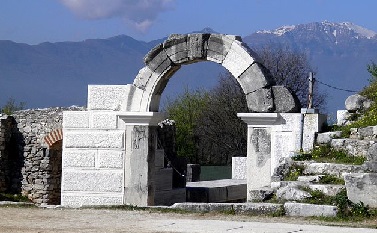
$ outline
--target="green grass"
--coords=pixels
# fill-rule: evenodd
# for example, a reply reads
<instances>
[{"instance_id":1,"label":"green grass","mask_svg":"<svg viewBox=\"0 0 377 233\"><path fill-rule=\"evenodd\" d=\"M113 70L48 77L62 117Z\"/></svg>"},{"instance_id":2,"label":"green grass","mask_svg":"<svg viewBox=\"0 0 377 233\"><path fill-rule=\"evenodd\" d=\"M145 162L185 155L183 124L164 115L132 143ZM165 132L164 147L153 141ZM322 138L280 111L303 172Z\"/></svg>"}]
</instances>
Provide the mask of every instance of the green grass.
<instances>
[{"instance_id":1,"label":"green grass","mask_svg":"<svg viewBox=\"0 0 377 233\"><path fill-rule=\"evenodd\" d=\"M322 176L319 181L319 184L331 184L340 185L344 185L345 183L344 179L342 179L334 175L331 175L327 174L323 176Z\"/></svg>"},{"instance_id":2,"label":"green grass","mask_svg":"<svg viewBox=\"0 0 377 233\"><path fill-rule=\"evenodd\" d=\"M298 161L309 160L313 160L317 162L328 163L350 164L357 165L361 165L365 162L365 158L360 156L353 156L342 150L338 150L333 148L328 145L324 145L326 146L318 146L313 149L310 153L302 154L297 154L296 156L292 157L293 160Z\"/></svg>"},{"instance_id":3,"label":"green grass","mask_svg":"<svg viewBox=\"0 0 377 233\"><path fill-rule=\"evenodd\" d=\"M30 200L26 197L19 194L14 194L0 193L0 201L4 201L19 202L30 202Z\"/></svg>"},{"instance_id":4,"label":"green grass","mask_svg":"<svg viewBox=\"0 0 377 233\"><path fill-rule=\"evenodd\" d=\"M306 168L302 165L293 164L289 169L289 170L286 176L285 174L284 180L287 181L297 181L298 177L302 175L304 170Z\"/></svg>"}]
</instances>

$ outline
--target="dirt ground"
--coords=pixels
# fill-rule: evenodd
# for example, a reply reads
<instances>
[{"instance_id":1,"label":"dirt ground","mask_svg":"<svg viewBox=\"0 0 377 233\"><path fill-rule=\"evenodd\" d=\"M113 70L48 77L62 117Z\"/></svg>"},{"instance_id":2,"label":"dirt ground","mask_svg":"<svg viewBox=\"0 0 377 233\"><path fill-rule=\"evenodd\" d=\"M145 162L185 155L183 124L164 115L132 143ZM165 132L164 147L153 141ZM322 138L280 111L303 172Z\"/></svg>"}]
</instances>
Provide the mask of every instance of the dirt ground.
<instances>
[{"instance_id":1,"label":"dirt ground","mask_svg":"<svg viewBox=\"0 0 377 233\"><path fill-rule=\"evenodd\" d=\"M154 210L146 211L135 210L99 209L66 209L56 208L52 209L46 208L30 208L9 206L11 207L0 207L0 232L13 233L32 233L75 232L79 233L90 232L136 232L140 233L161 232L334 232L335 228L321 227L325 224L316 220L310 220L301 218L275 217L256 217L236 215L187 213L183 214L175 213L165 213ZM374 227L374 229L365 229L363 230L347 228L343 226L338 232L376 232L377 220L369 220L368 222L352 223L347 225L355 227Z\"/></svg>"}]
</instances>

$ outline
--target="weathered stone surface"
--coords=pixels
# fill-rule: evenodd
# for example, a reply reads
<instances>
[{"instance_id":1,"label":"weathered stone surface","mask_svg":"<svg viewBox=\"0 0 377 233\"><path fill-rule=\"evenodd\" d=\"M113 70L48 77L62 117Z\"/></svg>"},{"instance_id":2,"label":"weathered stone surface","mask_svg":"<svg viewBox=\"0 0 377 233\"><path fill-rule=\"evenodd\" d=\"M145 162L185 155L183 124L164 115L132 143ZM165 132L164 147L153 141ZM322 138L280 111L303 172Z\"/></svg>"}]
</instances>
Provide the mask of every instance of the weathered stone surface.
<instances>
[{"instance_id":1,"label":"weathered stone surface","mask_svg":"<svg viewBox=\"0 0 377 233\"><path fill-rule=\"evenodd\" d=\"M175 203L175 204L171 206L171 208L187 210L188 211L200 212L219 211L217 212L225 211L229 211L233 209L233 204L229 203Z\"/></svg>"},{"instance_id":2,"label":"weathered stone surface","mask_svg":"<svg viewBox=\"0 0 377 233\"><path fill-rule=\"evenodd\" d=\"M367 155L367 159L368 161L372 161L377 162L377 143L376 143L372 145L371 145L369 149L368 150Z\"/></svg>"},{"instance_id":3,"label":"weathered stone surface","mask_svg":"<svg viewBox=\"0 0 377 233\"><path fill-rule=\"evenodd\" d=\"M259 202L267 200L271 198L274 192L271 188L260 188L262 189L249 190L248 193L248 201L251 202Z\"/></svg>"},{"instance_id":4,"label":"weathered stone surface","mask_svg":"<svg viewBox=\"0 0 377 233\"><path fill-rule=\"evenodd\" d=\"M129 92L130 87L127 85L88 85L88 110L108 110L117 111L121 110L123 105L125 105L124 101L126 100Z\"/></svg>"},{"instance_id":5,"label":"weathered stone surface","mask_svg":"<svg viewBox=\"0 0 377 233\"><path fill-rule=\"evenodd\" d=\"M377 136L377 126L366 126L368 127L356 128L351 128L351 132L350 137L351 139L368 140L376 140Z\"/></svg>"},{"instance_id":6,"label":"weathered stone surface","mask_svg":"<svg viewBox=\"0 0 377 233\"><path fill-rule=\"evenodd\" d=\"M62 196L61 205L69 207L93 206L108 205L122 205L123 203L123 196L120 194L116 195L112 194L104 194L100 195L96 194L78 193L63 193Z\"/></svg>"},{"instance_id":7,"label":"weathered stone surface","mask_svg":"<svg viewBox=\"0 0 377 233\"><path fill-rule=\"evenodd\" d=\"M194 33L195 34L190 34L188 35L187 44L188 54L187 56L189 60L193 60L193 61L206 59L207 53L208 44L208 40L210 36L210 34Z\"/></svg>"},{"instance_id":8,"label":"weathered stone surface","mask_svg":"<svg viewBox=\"0 0 377 233\"><path fill-rule=\"evenodd\" d=\"M66 128L89 128L89 112L85 111L68 111L63 113L63 127Z\"/></svg>"},{"instance_id":9,"label":"weathered stone surface","mask_svg":"<svg viewBox=\"0 0 377 233\"><path fill-rule=\"evenodd\" d=\"M123 137L124 135L123 131L119 131L113 130L115 131L78 131L80 132L72 131L66 131L64 136L65 144L65 148L118 148L120 149L124 147Z\"/></svg>"},{"instance_id":10,"label":"weathered stone surface","mask_svg":"<svg viewBox=\"0 0 377 233\"><path fill-rule=\"evenodd\" d=\"M105 150L98 150L98 167L101 168L123 168L123 163L124 153L123 151Z\"/></svg>"},{"instance_id":11,"label":"weathered stone surface","mask_svg":"<svg viewBox=\"0 0 377 233\"><path fill-rule=\"evenodd\" d=\"M247 46L247 45L239 41L235 40L233 43L222 64L235 78L237 78L249 67L255 62L259 60L256 55L257 54L250 55L250 51L251 51Z\"/></svg>"},{"instance_id":12,"label":"weathered stone surface","mask_svg":"<svg viewBox=\"0 0 377 233\"><path fill-rule=\"evenodd\" d=\"M325 144L330 144L332 139L336 138L340 138L341 136L341 131L336 131L332 132L328 132L322 133L317 134L316 143L318 144L327 145Z\"/></svg>"},{"instance_id":13,"label":"weathered stone surface","mask_svg":"<svg viewBox=\"0 0 377 233\"><path fill-rule=\"evenodd\" d=\"M365 168L366 166L366 171L364 172L369 172L376 173L377 171L377 161L368 161L364 162L364 164Z\"/></svg>"},{"instance_id":14,"label":"weathered stone surface","mask_svg":"<svg viewBox=\"0 0 377 233\"><path fill-rule=\"evenodd\" d=\"M350 112L354 112L367 109L371 106L371 100L370 100L365 97L358 94L355 94L350 96L346 99L345 104L346 109Z\"/></svg>"},{"instance_id":15,"label":"weathered stone surface","mask_svg":"<svg viewBox=\"0 0 377 233\"><path fill-rule=\"evenodd\" d=\"M323 176L324 175L313 175L309 176L299 176L297 179L297 181L311 183L318 183Z\"/></svg>"},{"instance_id":16,"label":"weathered stone surface","mask_svg":"<svg viewBox=\"0 0 377 233\"><path fill-rule=\"evenodd\" d=\"M232 157L232 179L235 179L246 180L247 166L247 157Z\"/></svg>"},{"instance_id":17,"label":"weathered stone surface","mask_svg":"<svg viewBox=\"0 0 377 233\"><path fill-rule=\"evenodd\" d=\"M214 62L219 63L221 64L225 58L227 53L228 53L231 46L233 42L236 38L235 36L216 34L211 34L209 39L208 42L207 59Z\"/></svg>"},{"instance_id":18,"label":"weathered stone surface","mask_svg":"<svg viewBox=\"0 0 377 233\"><path fill-rule=\"evenodd\" d=\"M153 182L155 183L155 187L156 191L171 190L172 190L172 185L173 169L171 168L165 168L161 169L157 169L155 170L155 174L153 178Z\"/></svg>"},{"instance_id":19,"label":"weathered stone surface","mask_svg":"<svg viewBox=\"0 0 377 233\"><path fill-rule=\"evenodd\" d=\"M282 86L272 86L272 92L274 100L274 112L283 113L296 113L300 111L301 106L296 96L287 89L286 87Z\"/></svg>"},{"instance_id":20,"label":"weathered stone surface","mask_svg":"<svg viewBox=\"0 0 377 233\"><path fill-rule=\"evenodd\" d=\"M289 203L289 202L284 204L284 207L286 215L291 216L311 217L316 216L321 217L335 217L337 213L338 210L336 206L324 205L318 205L299 203Z\"/></svg>"},{"instance_id":21,"label":"weathered stone surface","mask_svg":"<svg viewBox=\"0 0 377 233\"><path fill-rule=\"evenodd\" d=\"M350 121L348 120L351 115L348 111L349 110L337 110L337 124L338 126L342 126L346 125L350 123Z\"/></svg>"},{"instance_id":22,"label":"weathered stone surface","mask_svg":"<svg viewBox=\"0 0 377 233\"><path fill-rule=\"evenodd\" d=\"M246 95L259 89L276 84L270 75L268 70L262 65L258 63L254 63L246 69L238 78L238 80L243 90Z\"/></svg>"},{"instance_id":23,"label":"weathered stone surface","mask_svg":"<svg viewBox=\"0 0 377 233\"><path fill-rule=\"evenodd\" d=\"M98 112L93 112L91 118L92 116L92 128L97 129L116 129L117 127L117 117L116 112L104 112L96 113Z\"/></svg>"},{"instance_id":24,"label":"weathered stone surface","mask_svg":"<svg viewBox=\"0 0 377 233\"><path fill-rule=\"evenodd\" d=\"M364 166L360 165L349 165L343 164L323 163L313 163L305 161L306 162L294 162L299 165L303 165L305 168L303 172L305 173L303 174L326 174L335 175L339 177L342 177L342 173L348 173L353 172L357 173L360 172L364 172L366 168Z\"/></svg>"},{"instance_id":25,"label":"weathered stone surface","mask_svg":"<svg viewBox=\"0 0 377 233\"><path fill-rule=\"evenodd\" d=\"M373 208L377 208L377 173L349 173L344 175L345 183L347 191L347 195L350 200L355 203L363 202L366 205Z\"/></svg>"},{"instance_id":26,"label":"weathered stone surface","mask_svg":"<svg viewBox=\"0 0 377 233\"><path fill-rule=\"evenodd\" d=\"M278 189L276 193L278 199L286 200L297 201L302 200L311 196L308 192L301 190L298 187L290 186L289 185Z\"/></svg>"},{"instance_id":27,"label":"weathered stone surface","mask_svg":"<svg viewBox=\"0 0 377 233\"><path fill-rule=\"evenodd\" d=\"M64 171L63 175L63 179L62 183L64 184L63 189L64 192L71 191L78 191L83 192L87 191L94 192L122 192L123 184L123 173L120 171L98 171L89 170L85 171Z\"/></svg>"},{"instance_id":28,"label":"weathered stone surface","mask_svg":"<svg viewBox=\"0 0 377 233\"><path fill-rule=\"evenodd\" d=\"M366 157L368 153L369 148L374 144L377 142L370 140L346 139L332 139L330 145L334 148L339 150L343 150L350 154L349 155Z\"/></svg>"},{"instance_id":29,"label":"weathered stone surface","mask_svg":"<svg viewBox=\"0 0 377 233\"><path fill-rule=\"evenodd\" d=\"M312 184L308 186L308 187L313 190L318 190L324 193L325 195L330 196L334 196L338 193L343 189L346 187L344 185L340 185L324 184Z\"/></svg>"},{"instance_id":30,"label":"weathered stone surface","mask_svg":"<svg viewBox=\"0 0 377 233\"><path fill-rule=\"evenodd\" d=\"M95 159L96 151L94 150L75 150L73 151L65 150L62 157L63 161L62 160L63 167L67 168L69 167L73 168L74 167L90 167L94 168L95 166Z\"/></svg>"},{"instance_id":31,"label":"weathered stone surface","mask_svg":"<svg viewBox=\"0 0 377 233\"><path fill-rule=\"evenodd\" d=\"M163 47L165 50L170 59L176 64L180 64L185 62L188 61L187 35L177 34L173 34L168 37L168 39L163 42Z\"/></svg>"},{"instance_id":32,"label":"weathered stone surface","mask_svg":"<svg viewBox=\"0 0 377 233\"><path fill-rule=\"evenodd\" d=\"M255 91L246 95L246 98L249 110L252 112L258 112L262 113L273 112L274 110L274 102L272 92L273 91L269 88L263 88Z\"/></svg>"},{"instance_id":33,"label":"weathered stone surface","mask_svg":"<svg viewBox=\"0 0 377 233\"><path fill-rule=\"evenodd\" d=\"M144 58L144 61L146 65L147 66L154 72L160 74L166 71L170 67L174 65L170 59L169 58L166 52L163 48L163 44L158 44L151 50L148 53Z\"/></svg>"}]
</instances>

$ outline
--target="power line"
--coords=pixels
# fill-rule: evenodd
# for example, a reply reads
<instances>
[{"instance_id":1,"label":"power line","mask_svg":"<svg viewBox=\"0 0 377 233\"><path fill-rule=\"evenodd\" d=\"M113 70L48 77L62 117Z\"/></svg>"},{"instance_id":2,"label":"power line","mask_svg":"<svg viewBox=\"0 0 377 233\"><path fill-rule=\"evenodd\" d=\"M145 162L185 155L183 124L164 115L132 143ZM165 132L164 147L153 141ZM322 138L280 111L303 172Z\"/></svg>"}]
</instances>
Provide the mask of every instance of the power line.
<instances>
[{"instance_id":1,"label":"power line","mask_svg":"<svg viewBox=\"0 0 377 233\"><path fill-rule=\"evenodd\" d=\"M317 79L314 80L321 84L333 89L343 91L355 93L359 92L357 91L346 89L335 87L333 86L322 82Z\"/></svg>"}]
</instances>

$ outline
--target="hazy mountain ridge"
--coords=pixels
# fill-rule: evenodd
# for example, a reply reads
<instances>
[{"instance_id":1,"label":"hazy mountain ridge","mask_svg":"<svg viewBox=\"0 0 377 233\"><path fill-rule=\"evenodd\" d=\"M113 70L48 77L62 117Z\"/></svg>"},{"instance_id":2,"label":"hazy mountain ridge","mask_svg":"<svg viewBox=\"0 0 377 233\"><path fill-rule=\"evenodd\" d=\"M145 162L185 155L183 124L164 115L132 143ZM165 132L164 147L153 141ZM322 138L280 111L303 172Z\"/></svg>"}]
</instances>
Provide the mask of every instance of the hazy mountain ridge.
<instances>
[{"instance_id":1,"label":"hazy mountain ridge","mask_svg":"<svg viewBox=\"0 0 377 233\"><path fill-rule=\"evenodd\" d=\"M159 43L163 42L166 38L157 39L149 42L140 41L126 35L120 35L105 39L89 39L79 42L65 42L51 43L47 42L36 45L29 45L0 39L0 93L0 107L11 95L17 100L27 102L28 107L68 106L73 104L84 105L87 99L87 84L127 84L132 83L138 72L144 65L143 58L147 52ZM372 60L377 60L377 37L375 32L351 23L332 23L325 21L324 22L285 26L272 30L258 31L242 39L252 48L271 45L288 46L296 50L306 53L318 74L317 78L330 84L349 89L361 89L367 82L369 75L366 70L366 65ZM207 78L203 81L203 75L215 77L224 70L221 66L205 63L189 65L190 68L182 68L174 77L178 76L176 84L170 81L173 90L183 89L182 85L191 83L212 86L216 81L211 78ZM336 108L342 108L345 98L351 93L334 92L330 89L329 107L332 111ZM204 28L201 32L215 32L209 28Z\"/></svg>"}]
</instances>

